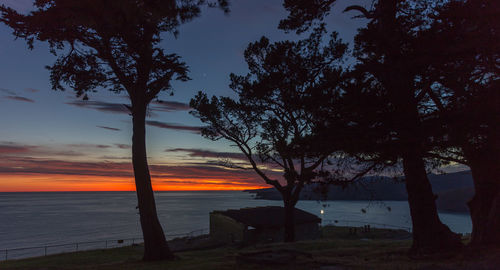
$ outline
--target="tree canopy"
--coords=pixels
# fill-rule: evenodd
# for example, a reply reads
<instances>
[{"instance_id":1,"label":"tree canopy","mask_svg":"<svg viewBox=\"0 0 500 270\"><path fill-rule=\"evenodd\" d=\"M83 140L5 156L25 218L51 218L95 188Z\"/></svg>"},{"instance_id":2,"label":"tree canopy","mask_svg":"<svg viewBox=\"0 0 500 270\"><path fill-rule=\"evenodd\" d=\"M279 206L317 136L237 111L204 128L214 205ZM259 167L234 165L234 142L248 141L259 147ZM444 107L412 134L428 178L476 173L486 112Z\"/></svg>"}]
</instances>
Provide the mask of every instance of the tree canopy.
<instances>
[{"instance_id":1,"label":"tree canopy","mask_svg":"<svg viewBox=\"0 0 500 270\"><path fill-rule=\"evenodd\" d=\"M37 0L34 4L36 10L27 15L23 15L6 6L1 7L1 21L12 28L16 37L26 39L31 50L36 40L48 42L53 53L58 55L58 59L52 66L48 66L53 90L64 90L66 85L75 90L77 96L83 95L100 87L108 88L115 92L127 91L132 100L143 94L146 103L153 99L162 91L171 90L171 79L186 81L188 69L178 55L166 52L161 43L163 33L178 34L178 26L195 18L200 15L200 5L207 1L184 0L180 1L99 1L95 0L75 1ZM219 5L227 11L228 2L220 0Z\"/></svg>"},{"instance_id":2,"label":"tree canopy","mask_svg":"<svg viewBox=\"0 0 500 270\"><path fill-rule=\"evenodd\" d=\"M428 97L428 105L431 109L427 121L433 121L433 127L442 132L440 136L435 136L437 141L430 155L446 160L462 163L470 167L475 185L475 194L469 205L473 224L472 245L487 245L500 243L500 230L491 228L498 228L500 212L500 165L500 122L499 59L500 51L498 47L500 26L497 21L500 13L500 5L493 1L479 1L450 1L440 7L437 13L429 18L431 22L428 28L421 32L419 37L421 54L427 56L426 65L419 74L423 86L421 92Z\"/></svg>"},{"instance_id":3,"label":"tree canopy","mask_svg":"<svg viewBox=\"0 0 500 270\"><path fill-rule=\"evenodd\" d=\"M346 7L346 11L369 20L366 26L359 29L355 39L353 54L356 58L356 64L350 72L350 78L340 102L343 109L341 113L344 117L358 144L351 144L347 152L368 160L377 160L382 163L400 165L404 172L412 219L414 240L412 250L416 253L448 249L460 246L458 236L451 232L447 226L441 223L437 214L434 195L427 177L427 162L425 154L431 148L429 142L433 129L426 125L433 123L424 121L426 100L424 95L419 95L419 82L418 73L425 65L425 59L419 53L418 47L420 31L430 26L426 18L432 11L433 5L428 5L430 1L379 0L374 2L369 10L357 5ZM314 25L326 20L330 7L336 1L314 1L315 4L308 9L303 9L304 1L290 0L283 5L290 11L288 18L281 22L280 27L289 30L295 30L300 33Z\"/></svg>"},{"instance_id":4,"label":"tree canopy","mask_svg":"<svg viewBox=\"0 0 500 270\"><path fill-rule=\"evenodd\" d=\"M285 240L290 241L294 240L293 218L291 214L304 184L311 182L318 176L320 167L331 153L331 147L324 147L327 142L315 132L312 110L318 100L318 95L323 91L335 92L337 87L333 82L340 82L343 72L340 65L348 46L339 40L336 33L331 34L329 40L323 41L325 29L321 27L315 29L309 38L295 42L287 41L271 43L265 36L256 42L249 44L244 54L250 72L242 77L231 73L231 87L237 95L237 101L227 97L213 97L209 99L206 94L200 92L190 103L194 110L193 114L209 125L202 130L202 135L213 140L225 139L233 143L247 158L253 170L268 184L276 188L282 195L285 206L286 216ZM274 177L269 172L278 168L282 175L282 179Z\"/></svg>"},{"instance_id":5,"label":"tree canopy","mask_svg":"<svg viewBox=\"0 0 500 270\"><path fill-rule=\"evenodd\" d=\"M228 12L228 1L209 2L202 0L146 0L36 0L34 4L35 10L25 15L5 6L0 6L0 21L12 28L15 37L25 39L30 49L34 47L35 41L48 42L50 51L58 57L54 65L46 67L50 70L50 81L54 90L63 90L68 86L73 89L78 97L83 96L83 100L88 99L88 93L104 87L116 93L126 91L131 101L131 106L127 106L131 113L133 122L132 157L140 217L144 241L144 260L174 259L174 257L167 244L163 230L158 220L146 153L145 119L148 105L160 92L172 90L171 80L188 81L188 68L178 55L166 52L162 39L164 33L176 35L180 25L193 19L200 15L202 5L217 6Z\"/></svg>"}]
</instances>

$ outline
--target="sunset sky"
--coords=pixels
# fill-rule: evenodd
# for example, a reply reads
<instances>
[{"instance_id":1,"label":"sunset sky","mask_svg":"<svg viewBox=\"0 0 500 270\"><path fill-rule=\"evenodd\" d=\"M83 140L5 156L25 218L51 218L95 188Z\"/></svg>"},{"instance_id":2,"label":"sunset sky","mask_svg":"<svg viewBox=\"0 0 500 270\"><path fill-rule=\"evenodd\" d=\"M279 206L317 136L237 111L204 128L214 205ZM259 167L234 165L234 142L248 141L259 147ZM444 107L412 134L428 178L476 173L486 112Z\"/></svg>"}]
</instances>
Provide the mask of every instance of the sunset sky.
<instances>
[{"instance_id":1,"label":"sunset sky","mask_svg":"<svg viewBox=\"0 0 500 270\"><path fill-rule=\"evenodd\" d=\"M49 73L44 67L52 64L55 60L44 43L36 43L34 50L30 51L23 40L14 40L10 29L0 24L0 192L13 191L80 191L103 190L134 190L131 161L131 119L125 110L123 104L128 104L128 99L124 94L118 95L103 89L89 95L90 101L78 100L70 88L65 92L52 91L49 81ZM240 189L265 187L264 183L253 171L229 169L215 165L222 157L243 161L242 156L226 141L212 142L201 137L199 133L200 121L190 115L188 102L200 89L211 95L232 95L228 86L230 73L245 74L247 70L243 57L243 52L249 42L257 41L263 34L274 41L297 38L296 34L288 34L277 29L278 21L287 16L280 0L233 0L231 7L229 16L216 9L206 10L201 17L181 27L178 39L168 37L163 44L167 52L178 53L189 66L191 81L183 83L174 82L175 96L159 96L165 102L152 104L150 108L151 114L147 123L147 147L154 190L185 190ZM356 29L363 21L351 19L352 14L340 14L347 1L340 1L329 19L329 28L338 31L343 39L351 43ZM32 0L0 0L1 3L23 12L30 11Z\"/></svg>"}]
</instances>

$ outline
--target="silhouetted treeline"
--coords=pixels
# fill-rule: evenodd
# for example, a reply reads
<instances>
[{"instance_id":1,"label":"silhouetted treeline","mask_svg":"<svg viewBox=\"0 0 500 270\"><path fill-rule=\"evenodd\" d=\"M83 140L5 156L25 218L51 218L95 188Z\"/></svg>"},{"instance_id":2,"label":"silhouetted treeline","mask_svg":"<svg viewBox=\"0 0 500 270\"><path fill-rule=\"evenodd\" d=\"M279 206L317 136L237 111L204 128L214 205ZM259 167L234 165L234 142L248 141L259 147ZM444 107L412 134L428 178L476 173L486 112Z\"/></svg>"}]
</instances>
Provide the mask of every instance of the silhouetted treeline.
<instances>
[{"instance_id":1,"label":"silhouetted treeline","mask_svg":"<svg viewBox=\"0 0 500 270\"><path fill-rule=\"evenodd\" d=\"M295 206L304 185L316 179L319 174L320 167L331 153L329 148L325 148L323 134L315 133L314 123L311 119L317 93L325 88L330 89L330 85L324 85L325 81L317 78L329 77L333 80L340 80L344 71L340 65L348 46L338 39L337 33L332 33L324 43L324 36L326 30L322 27L317 27L306 39L295 42L287 41L272 43L265 36L256 42L249 44L244 54L250 73L244 76L231 75L231 87L238 96L237 101L227 97L209 97L201 92L191 101L190 106L194 109L193 114L209 126L202 128L202 135L212 140L225 139L235 144L248 160L250 166L267 184L271 185L281 194L285 211L285 242L295 241L294 215ZM283 181L273 175L269 170L274 168L283 172ZM259 161L266 165L259 165Z\"/></svg>"},{"instance_id":2,"label":"silhouetted treeline","mask_svg":"<svg viewBox=\"0 0 500 270\"><path fill-rule=\"evenodd\" d=\"M254 148L261 157L262 166L266 167L270 158L264 156L274 150L273 162L297 165L300 160L319 158L323 163L307 181L324 181L344 184L368 171L375 172L388 167L401 168L404 174L413 225L412 254L440 252L462 247L460 237L441 222L437 214L436 199L427 175L429 169L455 162L466 164L471 168L476 192L469 205L473 222L473 245L499 244L500 225L499 137L500 105L498 85L498 26L499 4L493 1L445 1L378 0L373 2L370 9L359 6L349 6L346 11L369 22L357 32L351 57L356 59L355 65L348 69L341 63L335 63L339 72L310 74L314 67L307 64L307 59L302 59L307 70L298 82L296 73L290 72L291 56L286 54L268 59L265 51L252 56L248 51L255 45L250 45L245 55L252 74L240 79L242 87L235 89L240 100L232 101L239 109L231 108L231 113L261 117L271 115L278 121L297 119L289 110L299 108L311 132L309 141L291 135L283 136L284 131L302 128L295 125L262 124L226 117L229 108L215 98L211 101L202 94L191 103L202 121L209 124L209 139L219 139L230 126L221 124L214 116L256 129L255 137L257 142L262 138L269 141L262 147L257 143ZM328 23L330 10L336 0L285 0L284 5L290 15L279 24L280 29L302 33L311 32L317 35L323 23ZM260 108L248 109L247 104L277 99L268 92L258 92L264 84L269 91L289 91L280 99L292 101L271 110ZM321 147L321 155L309 151L304 157L288 154L299 141L302 149ZM309 45L300 49L309 53L309 63L325 57ZM258 68L276 67L279 76L263 76ZM290 174L294 171L283 167L283 175L290 187ZM245 134L247 129L238 127L230 131ZM339 171L350 175L338 181ZM322 158L325 152L331 154L326 158Z\"/></svg>"},{"instance_id":3,"label":"silhouetted treeline","mask_svg":"<svg viewBox=\"0 0 500 270\"><path fill-rule=\"evenodd\" d=\"M499 28L500 2L484 0L419 1L415 0L373 0L369 8L353 5L344 10L368 23L357 31L352 52L336 33L327 33L326 28L335 0L283 0L289 16L281 21L279 28L307 35L303 40L274 42L265 37L248 45L244 55L250 72L245 75L231 75L231 86L237 98L212 97L200 92L191 102L195 115L208 125L202 135L212 140L225 139L233 143L247 158L250 164L244 169L253 169L262 179L280 192L286 209L285 240L294 241L293 211L304 185L313 181L346 185L367 174L399 168L403 171L413 225L413 254L453 250L462 246L459 236L442 223L437 215L436 198L427 176L428 170L452 162L462 163L470 167L474 182L475 194L469 205L473 223L472 245L500 245L500 155ZM50 49L58 58L48 69L53 90L63 90L68 86L85 99L99 87L128 94L131 105L127 105L133 120L132 156L141 222L145 243L144 260L173 259L158 221L147 161L145 141L145 120L149 103L162 92L171 92L171 80L189 80L187 67L178 55L166 52L160 45L162 33L176 34L180 25L200 16L202 5L217 6L228 12L228 1L222 0L212 2L188 0L170 1L87 0L83 1L36 0L34 11L23 15L2 4L0 21L13 29L14 36L25 39L31 49L37 40L49 43ZM348 57L355 60L355 65L347 66L343 60ZM246 165L225 164L236 168ZM278 170L282 179L275 177Z\"/></svg>"}]
</instances>

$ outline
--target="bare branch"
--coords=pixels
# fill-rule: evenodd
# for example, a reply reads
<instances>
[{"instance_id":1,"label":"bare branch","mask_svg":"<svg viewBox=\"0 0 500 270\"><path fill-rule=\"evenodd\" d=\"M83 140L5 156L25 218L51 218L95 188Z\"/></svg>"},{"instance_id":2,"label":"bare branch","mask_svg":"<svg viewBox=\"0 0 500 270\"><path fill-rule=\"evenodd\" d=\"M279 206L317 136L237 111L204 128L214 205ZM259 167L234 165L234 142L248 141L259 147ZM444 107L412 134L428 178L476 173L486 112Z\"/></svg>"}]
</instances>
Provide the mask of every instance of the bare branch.
<instances>
[{"instance_id":1,"label":"bare branch","mask_svg":"<svg viewBox=\"0 0 500 270\"><path fill-rule=\"evenodd\" d=\"M368 11L363 7L358 5L351 5L344 9L344 13L354 10L361 12L363 14L364 18L371 19L372 19L375 17L373 13Z\"/></svg>"}]
</instances>

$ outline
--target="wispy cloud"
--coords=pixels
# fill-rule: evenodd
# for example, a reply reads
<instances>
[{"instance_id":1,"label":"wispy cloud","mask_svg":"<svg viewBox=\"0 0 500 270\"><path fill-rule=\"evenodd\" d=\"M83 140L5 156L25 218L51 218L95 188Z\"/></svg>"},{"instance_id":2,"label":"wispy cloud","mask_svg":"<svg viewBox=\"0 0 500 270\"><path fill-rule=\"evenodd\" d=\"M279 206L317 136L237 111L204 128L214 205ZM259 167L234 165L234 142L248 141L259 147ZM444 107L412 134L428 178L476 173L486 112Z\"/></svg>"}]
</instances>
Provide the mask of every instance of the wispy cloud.
<instances>
[{"instance_id":1,"label":"wispy cloud","mask_svg":"<svg viewBox=\"0 0 500 270\"><path fill-rule=\"evenodd\" d=\"M33 103L35 103L35 101L31 99L26 97L16 96L7 96L4 98L12 100L28 102Z\"/></svg>"},{"instance_id":2,"label":"wispy cloud","mask_svg":"<svg viewBox=\"0 0 500 270\"><path fill-rule=\"evenodd\" d=\"M122 129L116 128L105 126L101 126L97 125L96 127L108 130L115 131L119 131Z\"/></svg>"},{"instance_id":3,"label":"wispy cloud","mask_svg":"<svg viewBox=\"0 0 500 270\"><path fill-rule=\"evenodd\" d=\"M96 101L87 101L78 100L74 101L68 102L66 104L83 108L91 109L103 112L113 113L124 114L130 114L129 110L125 107L125 104Z\"/></svg>"},{"instance_id":4,"label":"wispy cloud","mask_svg":"<svg viewBox=\"0 0 500 270\"><path fill-rule=\"evenodd\" d=\"M85 154L80 151L76 151L72 150L64 149L66 146L61 147L61 149L56 149L48 147L36 145L32 145L22 144L11 142L0 142L0 157L4 158L7 156L52 156L50 157L57 156L55 157L66 156L71 157L84 156Z\"/></svg>"},{"instance_id":5,"label":"wispy cloud","mask_svg":"<svg viewBox=\"0 0 500 270\"><path fill-rule=\"evenodd\" d=\"M96 144L91 144L83 143L81 144L68 144L67 146L74 148L96 148L103 149L112 147L110 145Z\"/></svg>"},{"instance_id":6,"label":"wispy cloud","mask_svg":"<svg viewBox=\"0 0 500 270\"><path fill-rule=\"evenodd\" d=\"M75 101L67 102L66 104L83 108L91 109L103 112L115 113L126 114L130 114L130 112L127 108L128 104L116 103L100 101L93 101L73 100ZM186 111L190 110L189 105L185 103L173 101L153 101L148 110L150 115L155 112L167 112L182 111Z\"/></svg>"},{"instance_id":7,"label":"wispy cloud","mask_svg":"<svg viewBox=\"0 0 500 270\"><path fill-rule=\"evenodd\" d=\"M60 160L26 157L3 157L4 161L0 165L0 174L13 175L33 174L42 175L94 176L99 177L114 177L118 178L129 177L133 177L133 171L131 161L115 162L110 161L102 162L95 162L73 161ZM203 164L193 164L191 165L150 165L151 175L154 181L159 181L169 183L172 179L192 181L197 184L216 181L219 183L233 183L258 185L263 183L253 171L228 169L218 166Z\"/></svg>"},{"instance_id":8,"label":"wispy cloud","mask_svg":"<svg viewBox=\"0 0 500 270\"><path fill-rule=\"evenodd\" d=\"M10 142L4 142L0 143L0 154L5 154L22 153L26 153L32 151L32 150L37 147L26 145L21 145Z\"/></svg>"},{"instance_id":9,"label":"wispy cloud","mask_svg":"<svg viewBox=\"0 0 500 270\"><path fill-rule=\"evenodd\" d=\"M11 142L0 142L0 178L9 179L21 178L26 176L33 177L42 177L46 179L64 179L68 185L81 186L81 181L102 181L107 181L111 184L133 178L133 172L130 156L112 153L118 149L130 149L130 145L117 143L112 145L83 143L58 145L54 147L38 145L27 145ZM193 160L180 163L157 163L151 162L150 168L153 184L162 186L165 188L169 186L182 186L200 189L204 186L208 188L237 188L263 186L263 182L254 171L237 167L230 168L212 160ZM189 157L216 158L227 158L237 160L243 157L238 153L224 152L217 152L200 149L177 148L166 150L170 152L185 152ZM274 172L268 171L271 177L277 176Z\"/></svg>"},{"instance_id":10,"label":"wispy cloud","mask_svg":"<svg viewBox=\"0 0 500 270\"><path fill-rule=\"evenodd\" d=\"M177 111L188 111L191 109L189 105L189 104L184 103L175 101L153 101L152 103L151 110L156 111L170 112Z\"/></svg>"},{"instance_id":11,"label":"wispy cloud","mask_svg":"<svg viewBox=\"0 0 500 270\"><path fill-rule=\"evenodd\" d=\"M13 91L5 88L0 88L0 92L7 93L5 94L12 95L16 95L18 94Z\"/></svg>"},{"instance_id":12,"label":"wispy cloud","mask_svg":"<svg viewBox=\"0 0 500 270\"><path fill-rule=\"evenodd\" d=\"M48 145L34 145L5 141L4 142L0 141L0 159L4 158L8 156L13 157L47 158L76 157L80 160L83 158L90 158L94 161L97 154L105 154L114 152L113 148L117 148L126 149L127 145L123 144L105 145L107 144L94 144L80 143L70 144Z\"/></svg>"},{"instance_id":13,"label":"wispy cloud","mask_svg":"<svg viewBox=\"0 0 500 270\"><path fill-rule=\"evenodd\" d=\"M6 99L10 99L11 100L27 102L34 103L35 101L29 98L26 98L26 97L10 95L11 96L5 96Z\"/></svg>"},{"instance_id":14,"label":"wispy cloud","mask_svg":"<svg viewBox=\"0 0 500 270\"><path fill-rule=\"evenodd\" d=\"M195 179L212 179L216 180L235 179L245 180L248 182L257 183L261 180L254 172L249 170L229 169L220 166L208 164L194 164L190 165L151 165L150 168L153 176L159 178Z\"/></svg>"},{"instance_id":15,"label":"wispy cloud","mask_svg":"<svg viewBox=\"0 0 500 270\"><path fill-rule=\"evenodd\" d=\"M7 95L2 98L18 101L34 103L35 101L32 99L22 96L18 95L15 91L8 89L4 88L0 88L0 92L1 92ZM1 0L0 0L0 4L1 2Z\"/></svg>"},{"instance_id":16,"label":"wispy cloud","mask_svg":"<svg viewBox=\"0 0 500 270\"><path fill-rule=\"evenodd\" d=\"M152 126L160 128L176 130L187 131L195 133L200 133L201 131L201 127L197 126L188 126L180 124L175 123L171 123L156 121L146 121L146 124Z\"/></svg>"},{"instance_id":17,"label":"wispy cloud","mask_svg":"<svg viewBox=\"0 0 500 270\"><path fill-rule=\"evenodd\" d=\"M90 162L68 161L48 159L27 157L6 157L1 165L0 163L0 173L3 174L27 174L25 173L47 175L45 174L70 175L102 176L123 177L132 177L132 168L130 162L117 163L111 162Z\"/></svg>"},{"instance_id":18,"label":"wispy cloud","mask_svg":"<svg viewBox=\"0 0 500 270\"><path fill-rule=\"evenodd\" d=\"M208 150L201 149L179 148L175 148L171 149L166 149L165 152L183 152L189 154L187 155L191 157L212 158L226 158L233 159L242 160L246 161L247 159L245 155L241 153L233 152L219 152Z\"/></svg>"},{"instance_id":19,"label":"wispy cloud","mask_svg":"<svg viewBox=\"0 0 500 270\"><path fill-rule=\"evenodd\" d=\"M110 160L124 160L129 161L131 160L131 156L114 156L107 155L99 157L100 160L105 160L103 161Z\"/></svg>"},{"instance_id":20,"label":"wispy cloud","mask_svg":"<svg viewBox=\"0 0 500 270\"><path fill-rule=\"evenodd\" d=\"M39 89L31 88L27 88L23 90L30 93L36 93L40 91Z\"/></svg>"},{"instance_id":21,"label":"wispy cloud","mask_svg":"<svg viewBox=\"0 0 500 270\"><path fill-rule=\"evenodd\" d=\"M130 149L131 147L130 145L126 144L114 144L115 146L121 149Z\"/></svg>"}]
</instances>

